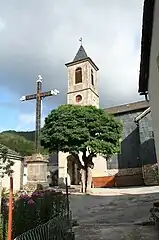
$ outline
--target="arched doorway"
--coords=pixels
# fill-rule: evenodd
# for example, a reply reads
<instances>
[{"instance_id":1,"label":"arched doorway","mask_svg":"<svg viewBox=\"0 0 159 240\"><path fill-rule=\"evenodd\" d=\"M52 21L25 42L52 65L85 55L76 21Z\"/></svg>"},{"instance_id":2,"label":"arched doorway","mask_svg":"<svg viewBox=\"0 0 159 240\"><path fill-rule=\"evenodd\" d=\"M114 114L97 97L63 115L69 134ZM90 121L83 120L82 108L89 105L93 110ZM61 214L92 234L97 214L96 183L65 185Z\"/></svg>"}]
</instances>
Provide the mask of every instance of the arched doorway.
<instances>
[{"instance_id":1,"label":"arched doorway","mask_svg":"<svg viewBox=\"0 0 159 240\"><path fill-rule=\"evenodd\" d=\"M70 185L79 185L80 183L80 174L77 163L76 162L73 156L71 155L70 154L67 158L67 175L68 173L70 180L69 178Z\"/></svg>"}]
</instances>

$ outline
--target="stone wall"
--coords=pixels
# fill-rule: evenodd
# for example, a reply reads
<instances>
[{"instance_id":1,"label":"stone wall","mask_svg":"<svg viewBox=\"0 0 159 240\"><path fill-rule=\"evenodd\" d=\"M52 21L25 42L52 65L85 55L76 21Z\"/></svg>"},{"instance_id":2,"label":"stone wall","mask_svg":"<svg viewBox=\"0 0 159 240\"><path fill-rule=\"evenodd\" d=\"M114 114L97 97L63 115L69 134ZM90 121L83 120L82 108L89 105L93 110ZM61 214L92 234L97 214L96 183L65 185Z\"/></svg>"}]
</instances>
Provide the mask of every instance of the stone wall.
<instances>
[{"instance_id":1,"label":"stone wall","mask_svg":"<svg viewBox=\"0 0 159 240\"><path fill-rule=\"evenodd\" d=\"M111 169L122 169L133 168L137 168L142 166L142 164L139 158L139 149L140 145L139 136L139 132L137 126L134 121L134 119L137 115L141 113L141 111L137 111L135 112L127 113L115 115L115 117L121 121L123 125L123 133L121 145L121 150L119 154L114 155L109 163L108 168Z\"/></svg>"},{"instance_id":2,"label":"stone wall","mask_svg":"<svg viewBox=\"0 0 159 240\"><path fill-rule=\"evenodd\" d=\"M152 164L156 163L156 156L155 149L154 140L152 136L153 129L152 128L152 123L151 114L149 114L139 122L139 126L138 127L134 121L134 118L138 115L144 111L135 111L135 112L120 114L116 115L116 118L120 120L122 122L123 126L123 133L121 145L121 150L119 154L114 155L111 159L110 163L108 163L108 169L117 169L138 168L144 166L142 165Z\"/></svg>"},{"instance_id":3,"label":"stone wall","mask_svg":"<svg viewBox=\"0 0 159 240\"><path fill-rule=\"evenodd\" d=\"M144 181L143 177L142 168L128 168L126 169L120 169L119 171L116 169L107 170L107 174L104 176L93 177L93 186L96 187L115 187L134 186L140 186L144 185Z\"/></svg>"},{"instance_id":4,"label":"stone wall","mask_svg":"<svg viewBox=\"0 0 159 240\"><path fill-rule=\"evenodd\" d=\"M130 176L138 175L142 174L142 168L128 168L124 169L120 169L116 171L116 174L115 171L117 169L107 170L108 172L108 176L114 176L112 175L121 176L127 176L125 175Z\"/></svg>"},{"instance_id":5,"label":"stone wall","mask_svg":"<svg viewBox=\"0 0 159 240\"><path fill-rule=\"evenodd\" d=\"M156 179L156 174L153 168L153 165L149 164L150 165L145 165L143 168L143 176L145 185L148 186L158 185L157 178Z\"/></svg>"},{"instance_id":6,"label":"stone wall","mask_svg":"<svg viewBox=\"0 0 159 240\"><path fill-rule=\"evenodd\" d=\"M68 69L68 87L67 100L67 104L77 104L76 100L76 96L80 94L82 96L82 100L80 103L80 105L93 105L99 107L98 85L97 78L97 72L94 68L89 61L86 61L84 62L69 66ZM82 83L75 84L75 71L77 67L81 67L82 69ZM94 85L92 85L91 80L91 70L93 70L94 80Z\"/></svg>"},{"instance_id":7,"label":"stone wall","mask_svg":"<svg viewBox=\"0 0 159 240\"><path fill-rule=\"evenodd\" d=\"M156 153L154 140L153 135L152 121L151 114L150 112L149 114L145 116L142 120L139 121L139 125L140 139L140 158L142 162L142 166L143 165L155 164L157 160L156 159Z\"/></svg>"},{"instance_id":8,"label":"stone wall","mask_svg":"<svg viewBox=\"0 0 159 240\"><path fill-rule=\"evenodd\" d=\"M154 141L153 134L152 122L151 113L148 113L143 119L139 121L140 142L140 158L142 162L143 168L143 176L145 185L149 186L152 185L157 185L157 182L155 173L152 167L157 161L156 154L155 145Z\"/></svg>"}]
</instances>

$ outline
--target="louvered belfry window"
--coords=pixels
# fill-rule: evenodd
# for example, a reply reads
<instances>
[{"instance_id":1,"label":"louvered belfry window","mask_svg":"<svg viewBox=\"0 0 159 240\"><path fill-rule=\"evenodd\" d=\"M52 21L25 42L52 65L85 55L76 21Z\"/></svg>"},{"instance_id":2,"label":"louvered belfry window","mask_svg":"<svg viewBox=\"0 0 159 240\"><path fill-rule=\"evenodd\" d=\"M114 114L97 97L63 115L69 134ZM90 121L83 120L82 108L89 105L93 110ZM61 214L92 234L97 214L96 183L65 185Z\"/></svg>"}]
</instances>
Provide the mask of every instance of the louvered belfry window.
<instances>
[{"instance_id":1,"label":"louvered belfry window","mask_svg":"<svg viewBox=\"0 0 159 240\"><path fill-rule=\"evenodd\" d=\"M76 69L75 72L75 84L82 83L82 68L80 67Z\"/></svg>"},{"instance_id":2,"label":"louvered belfry window","mask_svg":"<svg viewBox=\"0 0 159 240\"><path fill-rule=\"evenodd\" d=\"M93 70L91 70L91 80L93 86L94 84L94 77Z\"/></svg>"}]
</instances>

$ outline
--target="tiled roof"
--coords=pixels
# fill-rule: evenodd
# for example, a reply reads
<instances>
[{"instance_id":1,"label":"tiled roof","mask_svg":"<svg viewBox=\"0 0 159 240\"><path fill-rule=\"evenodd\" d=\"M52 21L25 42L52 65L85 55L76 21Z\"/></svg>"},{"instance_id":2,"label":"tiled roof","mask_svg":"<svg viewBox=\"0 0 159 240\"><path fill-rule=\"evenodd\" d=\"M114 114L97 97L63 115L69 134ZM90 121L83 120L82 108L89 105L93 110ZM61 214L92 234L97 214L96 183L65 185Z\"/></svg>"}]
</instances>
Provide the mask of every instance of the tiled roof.
<instances>
[{"instance_id":1,"label":"tiled roof","mask_svg":"<svg viewBox=\"0 0 159 240\"><path fill-rule=\"evenodd\" d=\"M105 112L117 115L118 114L126 113L127 112L131 112L139 110L143 110L149 107L149 103L146 101L137 101L139 102L130 103L122 105L111 107L103 109L105 110Z\"/></svg>"},{"instance_id":2,"label":"tiled roof","mask_svg":"<svg viewBox=\"0 0 159 240\"><path fill-rule=\"evenodd\" d=\"M147 93L148 89L149 70L151 45L152 38L153 20L154 12L155 0L146 0L144 1L143 20L142 34L141 45L141 57L140 66L139 83L139 87L138 92L141 94Z\"/></svg>"},{"instance_id":3,"label":"tiled roof","mask_svg":"<svg viewBox=\"0 0 159 240\"><path fill-rule=\"evenodd\" d=\"M82 60L88 58L87 54L83 46L81 45L73 61L74 62Z\"/></svg>"},{"instance_id":4,"label":"tiled roof","mask_svg":"<svg viewBox=\"0 0 159 240\"><path fill-rule=\"evenodd\" d=\"M8 154L8 158L12 159L13 160L22 160L23 158L20 154L16 152L1 144L0 145L0 154L1 156L2 150L3 148L7 148L8 152L7 156Z\"/></svg>"}]
</instances>

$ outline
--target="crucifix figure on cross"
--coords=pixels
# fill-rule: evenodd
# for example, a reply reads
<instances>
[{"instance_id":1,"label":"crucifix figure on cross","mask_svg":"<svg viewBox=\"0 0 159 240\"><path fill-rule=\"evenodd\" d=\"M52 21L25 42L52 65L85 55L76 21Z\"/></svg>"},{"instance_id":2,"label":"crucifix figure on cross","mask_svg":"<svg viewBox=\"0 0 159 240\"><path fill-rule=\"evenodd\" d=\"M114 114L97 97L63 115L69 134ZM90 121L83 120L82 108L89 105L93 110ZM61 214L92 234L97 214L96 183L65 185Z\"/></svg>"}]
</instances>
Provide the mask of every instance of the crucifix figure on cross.
<instances>
[{"instance_id":1,"label":"crucifix figure on cross","mask_svg":"<svg viewBox=\"0 0 159 240\"><path fill-rule=\"evenodd\" d=\"M35 147L36 153L40 153L40 138L41 122L41 118L42 104L42 100L43 98L59 94L59 91L56 89L45 92L42 92L42 78L40 74L36 82L36 93L31 95L22 96L20 100L23 101L34 100L35 98L36 102L36 122L35 139Z\"/></svg>"}]
</instances>

